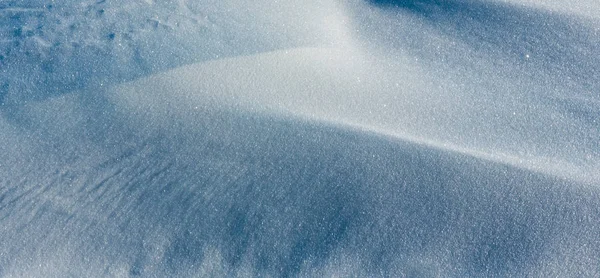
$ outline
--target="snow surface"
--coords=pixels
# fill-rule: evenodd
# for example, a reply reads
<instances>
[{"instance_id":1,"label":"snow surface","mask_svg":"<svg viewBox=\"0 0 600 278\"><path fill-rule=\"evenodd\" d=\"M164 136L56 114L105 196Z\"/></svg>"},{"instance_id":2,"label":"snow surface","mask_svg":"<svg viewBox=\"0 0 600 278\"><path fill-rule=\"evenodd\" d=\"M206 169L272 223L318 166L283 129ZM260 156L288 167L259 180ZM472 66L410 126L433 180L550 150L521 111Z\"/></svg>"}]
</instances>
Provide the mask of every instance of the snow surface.
<instances>
[{"instance_id":1,"label":"snow surface","mask_svg":"<svg viewBox=\"0 0 600 278\"><path fill-rule=\"evenodd\" d=\"M0 140L0 254L0 277L256 276L531 277L600 277L600 2L582 0L565 5L560 1L518 0L439 0L255 1L250 5L239 1L67 0L5 0L0 2Z\"/></svg>"}]
</instances>

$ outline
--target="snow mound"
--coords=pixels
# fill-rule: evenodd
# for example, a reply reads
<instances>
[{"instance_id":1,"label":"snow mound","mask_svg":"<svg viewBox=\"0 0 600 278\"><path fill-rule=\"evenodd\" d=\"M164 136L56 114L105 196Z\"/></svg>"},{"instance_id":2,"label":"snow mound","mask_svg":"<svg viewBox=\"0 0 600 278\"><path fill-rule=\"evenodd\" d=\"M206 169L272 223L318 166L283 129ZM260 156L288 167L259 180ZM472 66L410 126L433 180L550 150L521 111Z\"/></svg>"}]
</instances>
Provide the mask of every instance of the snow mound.
<instances>
[{"instance_id":1,"label":"snow mound","mask_svg":"<svg viewBox=\"0 0 600 278\"><path fill-rule=\"evenodd\" d=\"M69 0L7 0L0 2L0 150L0 273L1 277L70 276L82 277L297 276L431 277L599 276L600 230L600 44L598 3L582 0L564 9L556 1L520 0L311 1L293 2L259 0L250 5L237 1Z\"/></svg>"},{"instance_id":2,"label":"snow mound","mask_svg":"<svg viewBox=\"0 0 600 278\"><path fill-rule=\"evenodd\" d=\"M132 97L126 101L71 94L26 108L33 123L28 129L1 133L26 150L4 149L0 156L3 162L0 219L0 262L3 276L67 275L78 276L320 276L343 275L380 276L503 276L597 274L600 194L597 186L561 179L458 153L357 130L242 112L198 109L167 103L131 110ZM2 131L12 130L5 122Z\"/></svg>"}]
</instances>

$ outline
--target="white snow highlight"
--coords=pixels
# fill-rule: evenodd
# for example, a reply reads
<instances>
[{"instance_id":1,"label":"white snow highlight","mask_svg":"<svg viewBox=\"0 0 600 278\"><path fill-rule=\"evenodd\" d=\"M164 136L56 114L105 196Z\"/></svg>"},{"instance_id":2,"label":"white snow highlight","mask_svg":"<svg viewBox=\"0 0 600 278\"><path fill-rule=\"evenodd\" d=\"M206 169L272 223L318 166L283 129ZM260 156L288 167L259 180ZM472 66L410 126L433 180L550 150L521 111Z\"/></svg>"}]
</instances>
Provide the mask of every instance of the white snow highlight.
<instances>
[{"instance_id":1,"label":"white snow highlight","mask_svg":"<svg viewBox=\"0 0 600 278\"><path fill-rule=\"evenodd\" d=\"M223 276L506 277L599 277L600 237L600 70L600 3L582 0L565 7L556 1L510 0L506 1L474 0L254 1L251 5L237 1L57 0L52 2L7 0L0 3L0 264L0 276L155 277Z\"/></svg>"}]
</instances>

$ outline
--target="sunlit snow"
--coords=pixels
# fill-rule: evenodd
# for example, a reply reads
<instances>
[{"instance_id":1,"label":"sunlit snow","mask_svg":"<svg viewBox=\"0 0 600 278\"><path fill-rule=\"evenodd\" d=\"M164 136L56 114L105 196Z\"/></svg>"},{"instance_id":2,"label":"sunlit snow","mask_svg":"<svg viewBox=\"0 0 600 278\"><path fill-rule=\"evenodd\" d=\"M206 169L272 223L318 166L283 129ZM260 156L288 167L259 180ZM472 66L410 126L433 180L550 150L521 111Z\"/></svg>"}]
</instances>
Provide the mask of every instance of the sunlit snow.
<instances>
[{"instance_id":1,"label":"sunlit snow","mask_svg":"<svg viewBox=\"0 0 600 278\"><path fill-rule=\"evenodd\" d=\"M600 2L595 1L483 0L357 0L306 1L106 0L0 0L0 183L0 277L157 277L288 276L330 277L600 277Z\"/></svg>"}]
</instances>

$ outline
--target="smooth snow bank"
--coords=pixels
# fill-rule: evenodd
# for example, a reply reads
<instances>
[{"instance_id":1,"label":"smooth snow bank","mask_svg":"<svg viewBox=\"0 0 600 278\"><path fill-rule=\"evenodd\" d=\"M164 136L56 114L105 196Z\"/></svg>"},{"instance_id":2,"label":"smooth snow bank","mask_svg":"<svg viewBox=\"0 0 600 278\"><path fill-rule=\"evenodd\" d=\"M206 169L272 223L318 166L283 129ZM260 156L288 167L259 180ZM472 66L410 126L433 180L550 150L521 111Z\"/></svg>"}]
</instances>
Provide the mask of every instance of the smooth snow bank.
<instances>
[{"instance_id":1,"label":"smooth snow bank","mask_svg":"<svg viewBox=\"0 0 600 278\"><path fill-rule=\"evenodd\" d=\"M566 13L537 1L510 2L454 0L303 2L259 1L250 6L236 1L52 1L11 1L0 2L0 229L0 276L146 276L384 276L419 277L598 276L600 251L600 122L598 17L584 9L592 2L580 2Z\"/></svg>"},{"instance_id":2,"label":"smooth snow bank","mask_svg":"<svg viewBox=\"0 0 600 278\"><path fill-rule=\"evenodd\" d=\"M4 121L0 126L10 143L26 150L5 148L0 157L7 165L2 166L0 265L3 276L352 276L538 276L598 275L600 195L596 186L555 178L498 163L380 135L311 122L280 119L251 113L196 109L193 102L155 102L148 106L124 92L106 98L80 94L69 94L22 108L32 125L16 132Z\"/></svg>"},{"instance_id":3,"label":"smooth snow bank","mask_svg":"<svg viewBox=\"0 0 600 278\"><path fill-rule=\"evenodd\" d=\"M8 1L0 4L0 33L4 37L0 42L0 97L8 116L29 100L40 100L78 89L101 88L194 62L217 61L183 68L158 78L155 83L171 84L176 81L182 84L173 94L193 94L199 91L215 96L226 95L233 99L223 101L233 106L253 103L253 107L361 127L536 170L584 180L598 181L600 154L600 96L600 23L597 18L573 13L561 13L524 2L519 4L469 0L419 1L370 0L339 3L282 3L267 1L244 7L233 1L213 3L197 1L55 1L51 4L34 1ZM292 49L307 46L315 50L297 51Z\"/></svg>"},{"instance_id":4,"label":"smooth snow bank","mask_svg":"<svg viewBox=\"0 0 600 278\"><path fill-rule=\"evenodd\" d=\"M306 48L285 50L186 66L117 87L113 93L114 97L126 99L132 110L146 111L143 117L169 122L172 116L185 109L208 109L217 107L308 118L314 120L353 126L395 136L409 140L549 174L595 183L599 182L600 129L593 118L582 118L563 108L562 103L551 103L535 96L533 91L519 92L514 88L514 82L523 82L520 76L503 79L492 77L497 84L481 84L482 79L445 80L428 71L427 65L419 64L407 55L397 55L390 61L358 49ZM596 109L595 103L591 102L584 109Z\"/></svg>"}]
</instances>

